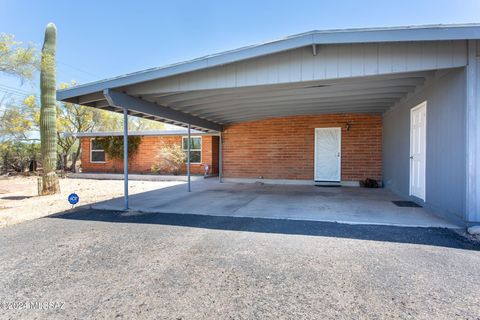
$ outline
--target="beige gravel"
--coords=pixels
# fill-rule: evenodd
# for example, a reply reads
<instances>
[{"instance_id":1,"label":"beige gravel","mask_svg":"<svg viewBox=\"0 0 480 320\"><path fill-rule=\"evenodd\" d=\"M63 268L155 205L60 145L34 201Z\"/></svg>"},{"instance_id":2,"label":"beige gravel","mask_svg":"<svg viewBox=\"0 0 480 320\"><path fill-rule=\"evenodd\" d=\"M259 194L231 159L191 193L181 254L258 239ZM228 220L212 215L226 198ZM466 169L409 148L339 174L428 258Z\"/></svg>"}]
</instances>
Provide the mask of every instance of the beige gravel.
<instances>
[{"instance_id":1,"label":"beige gravel","mask_svg":"<svg viewBox=\"0 0 480 320\"><path fill-rule=\"evenodd\" d=\"M2 177L0 180L0 227L2 227L42 217L67 210L73 209L67 200L68 195L74 192L79 195L80 201L77 206L88 205L97 202L119 197L123 195L123 180L101 180L64 178L60 180L61 192L60 194L39 197L37 190L37 177ZM134 194L184 183L175 181L130 181L129 188L130 194Z\"/></svg>"}]
</instances>

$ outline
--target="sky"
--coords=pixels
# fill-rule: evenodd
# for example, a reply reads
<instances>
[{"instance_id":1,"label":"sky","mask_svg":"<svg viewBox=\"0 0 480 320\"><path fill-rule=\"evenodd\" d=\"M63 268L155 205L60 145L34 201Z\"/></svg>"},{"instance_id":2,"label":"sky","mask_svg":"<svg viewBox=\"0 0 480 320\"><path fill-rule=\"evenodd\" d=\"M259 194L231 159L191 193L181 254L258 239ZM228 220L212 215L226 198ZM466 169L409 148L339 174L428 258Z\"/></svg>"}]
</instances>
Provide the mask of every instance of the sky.
<instances>
[{"instance_id":1,"label":"sky","mask_svg":"<svg viewBox=\"0 0 480 320\"><path fill-rule=\"evenodd\" d=\"M32 43L41 49L45 26L50 22L55 23L58 29L57 52L57 83L75 80L80 84L150 68L166 65L245 46L281 38L287 36L313 30L349 28L461 23L471 23L480 22L480 0L364 0L270 1L251 0L233 1L178 1L120 1L85 0L77 1L42 1L0 0L0 33L13 34L19 42ZM21 84L18 79L0 75L0 84L25 92L38 91L38 77L31 82Z\"/></svg>"}]
</instances>

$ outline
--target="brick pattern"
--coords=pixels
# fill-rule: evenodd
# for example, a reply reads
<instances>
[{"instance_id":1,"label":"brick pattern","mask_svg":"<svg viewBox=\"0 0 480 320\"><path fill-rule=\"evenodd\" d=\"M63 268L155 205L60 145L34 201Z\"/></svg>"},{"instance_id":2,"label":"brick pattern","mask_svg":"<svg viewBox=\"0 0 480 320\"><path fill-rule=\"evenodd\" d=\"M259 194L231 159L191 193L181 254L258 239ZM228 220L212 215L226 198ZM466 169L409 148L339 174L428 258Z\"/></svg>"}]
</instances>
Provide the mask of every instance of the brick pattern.
<instances>
[{"instance_id":1,"label":"brick pattern","mask_svg":"<svg viewBox=\"0 0 480 320\"><path fill-rule=\"evenodd\" d=\"M134 173L151 173L151 166L158 162L157 157L159 152L159 148L164 144L177 144L181 145L182 136L143 136L137 152L129 160L129 172ZM119 160L109 159L107 154L105 163L90 163L90 148L91 138L81 138L82 153L81 160L82 172L109 173L115 172L119 173L123 173L123 160ZM218 137L212 136L202 136L202 163L207 163L210 167L210 172L214 175L218 174ZM191 170L192 174L204 174L204 169L201 164L191 164ZM184 165L182 169L182 174L186 174L188 166ZM212 150L215 146L217 150Z\"/></svg>"},{"instance_id":2,"label":"brick pattern","mask_svg":"<svg viewBox=\"0 0 480 320\"><path fill-rule=\"evenodd\" d=\"M381 180L382 176L382 115L348 114L331 114L329 115L299 116L286 117L236 124L227 126L223 135L224 158L223 163L223 173L225 177L238 178L257 178L261 176L267 179L297 179L314 180L314 129L325 127L341 127L341 149L342 153L341 174L342 181L357 181L361 179L370 178ZM350 123L350 130L346 130L346 123Z\"/></svg>"}]
</instances>

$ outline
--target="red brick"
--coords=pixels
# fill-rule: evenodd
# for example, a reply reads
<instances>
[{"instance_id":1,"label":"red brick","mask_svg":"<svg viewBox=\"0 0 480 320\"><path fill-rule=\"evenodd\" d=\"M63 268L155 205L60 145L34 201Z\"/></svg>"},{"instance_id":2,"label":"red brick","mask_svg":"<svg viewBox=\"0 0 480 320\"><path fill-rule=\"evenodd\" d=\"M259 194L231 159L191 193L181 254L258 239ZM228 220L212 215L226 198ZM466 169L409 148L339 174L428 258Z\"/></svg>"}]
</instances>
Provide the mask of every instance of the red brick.
<instances>
[{"instance_id":1,"label":"red brick","mask_svg":"<svg viewBox=\"0 0 480 320\"><path fill-rule=\"evenodd\" d=\"M157 157L160 148L163 143L170 144L174 143L181 145L182 136L143 136L137 152L129 161L129 171L132 173L151 173L151 166L158 162ZM106 155L106 163L90 163L90 146L91 138L81 138L82 150L82 172L102 172L113 173L114 171L119 173L123 172L123 160L115 160L111 159ZM216 176L218 173L218 137L214 136L202 136L202 163L207 163L210 167L210 172ZM204 174L204 168L199 164L191 164L191 170L192 174ZM185 174L187 169L185 164L182 169L182 173Z\"/></svg>"},{"instance_id":2,"label":"red brick","mask_svg":"<svg viewBox=\"0 0 480 320\"><path fill-rule=\"evenodd\" d=\"M297 179L314 180L314 129L324 127L342 127L342 181L355 181L367 178L382 179L382 117L378 115L348 114L330 114L332 115L296 116L241 123L227 126L223 135L224 147L223 173L225 177L240 178L257 178L261 176L268 179ZM350 131L346 130L346 122L350 123Z\"/></svg>"}]
</instances>

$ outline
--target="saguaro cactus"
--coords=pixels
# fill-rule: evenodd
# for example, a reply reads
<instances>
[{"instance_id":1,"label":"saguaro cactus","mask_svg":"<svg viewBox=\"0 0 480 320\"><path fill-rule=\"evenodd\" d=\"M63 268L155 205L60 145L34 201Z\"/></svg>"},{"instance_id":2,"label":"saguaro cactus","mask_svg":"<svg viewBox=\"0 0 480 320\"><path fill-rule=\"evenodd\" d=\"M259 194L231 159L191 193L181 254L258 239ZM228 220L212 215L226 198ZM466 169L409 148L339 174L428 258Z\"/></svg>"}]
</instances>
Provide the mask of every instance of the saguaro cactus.
<instances>
[{"instance_id":1,"label":"saguaro cactus","mask_svg":"<svg viewBox=\"0 0 480 320\"><path fill-rule=\"evenodd\" d=\"M40 79L41 99L40 124L41 146L43 173L41 188L38 192L42 195L54 194L60 192L58 177L55 172L57 159L57 143L56 120L56 69L55 64L56 42L56 27L53 23L49 23L46 28L44 42L42 50Z\"/></svg>"}]
</instances>

